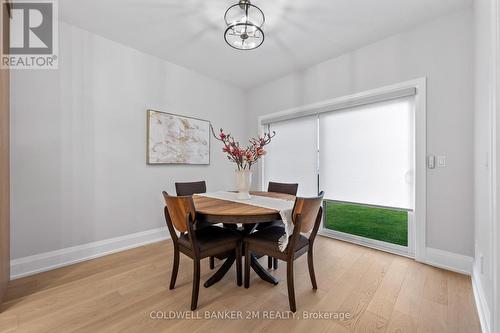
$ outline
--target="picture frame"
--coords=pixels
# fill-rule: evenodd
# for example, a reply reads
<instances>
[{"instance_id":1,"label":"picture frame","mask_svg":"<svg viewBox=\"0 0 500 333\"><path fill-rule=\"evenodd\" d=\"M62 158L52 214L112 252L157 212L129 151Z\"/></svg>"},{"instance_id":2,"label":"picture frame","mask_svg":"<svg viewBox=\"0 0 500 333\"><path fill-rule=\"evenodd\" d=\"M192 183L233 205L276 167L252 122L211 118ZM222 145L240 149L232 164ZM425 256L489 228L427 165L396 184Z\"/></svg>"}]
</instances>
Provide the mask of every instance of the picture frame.
<instances>
[{"instance_id":1,"label":"picture frame","mask_svg":"<svg viewBox=\"0 0 500 333\"><path fill-rule=\"evenodd\" d=\"M148 109L147 114L146 163L149 165L210 165L210 121L198 118Z\"/></svg>"}]
</instances>

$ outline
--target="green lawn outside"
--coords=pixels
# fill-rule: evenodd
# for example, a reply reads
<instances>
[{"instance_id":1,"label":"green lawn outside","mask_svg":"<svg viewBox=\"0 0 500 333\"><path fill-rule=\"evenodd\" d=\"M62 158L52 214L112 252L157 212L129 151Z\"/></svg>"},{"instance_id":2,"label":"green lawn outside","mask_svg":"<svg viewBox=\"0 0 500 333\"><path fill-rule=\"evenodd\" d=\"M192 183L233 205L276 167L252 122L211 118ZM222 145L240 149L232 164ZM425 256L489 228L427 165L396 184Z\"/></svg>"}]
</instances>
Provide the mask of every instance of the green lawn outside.
<instances>
[{"instance_id":1,"label":"green lawn outside","mask_svg":"<svg viewBox=\"0 0 500 333\"><path fill-rule=\"evenodd\" d=\"M326 216L325 227L329 229L395 244L403 246L408 246L408 233L407 212L389 209L370 207L352 204L335 203L326 201Z\"/></svg>"}]
</instances>

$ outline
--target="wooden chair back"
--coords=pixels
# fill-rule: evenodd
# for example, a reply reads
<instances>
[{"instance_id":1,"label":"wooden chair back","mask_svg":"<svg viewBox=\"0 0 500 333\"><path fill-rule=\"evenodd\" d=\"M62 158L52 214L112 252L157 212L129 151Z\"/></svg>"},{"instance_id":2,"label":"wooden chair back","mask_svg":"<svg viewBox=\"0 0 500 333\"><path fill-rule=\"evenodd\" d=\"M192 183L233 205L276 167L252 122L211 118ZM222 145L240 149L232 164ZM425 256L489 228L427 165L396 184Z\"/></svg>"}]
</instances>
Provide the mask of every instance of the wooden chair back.
<instances>
[{"instance_id":1,"label":"wooden chair back","mask_svg":"<svg viewBox=\"0 0 500 333\"><path fill-rule=\"evenodd\" d=\"M319 224L321 220L322 206L323 197L324 193L322 191L317 197L305 198L298 197L296 199L292 214L292 220L296 223L298 215L300 215L301 222L300 225L300 232L307 233L316 228Z\"/></svg>"},{"instance_id":2,"label":"wooden chair back","mask_svg":"<svg viewBox=\"0 0 500 333\"><path fill-rule=\"evenodd\" d=\"M188 224L187 216L189 212L190 221L194 221L195 217L195 209L193 200L191 196L170 196L167 192L163 192L164 197L166 206L165 212L169 214L165 218L169 218L174 228L178 231L182 233L188 231Z\"/></svg>"},{"instance_id":3,"label":"wooden chair back","mask_svg":"<svg viewBox=\"0 0 500 333\"><path fill-rule=\"evenodd\" d=\"M187 196L200 193L206 193L206 182L204 181L199 181L197 182L176 182L175 185L177 196Z\"/></svg>"},{"instance_id":4,"label":"wooden chair back","mask_svg":"<svg viewBox=\"0 0 500 333\"><path fill-rule=\"evenodd\" d=\"M268 187L268 192L282 193L291 195L296 196L298 189L298 184L296 183L285 183L269 182Z\"/></svg>"}]
</instances>

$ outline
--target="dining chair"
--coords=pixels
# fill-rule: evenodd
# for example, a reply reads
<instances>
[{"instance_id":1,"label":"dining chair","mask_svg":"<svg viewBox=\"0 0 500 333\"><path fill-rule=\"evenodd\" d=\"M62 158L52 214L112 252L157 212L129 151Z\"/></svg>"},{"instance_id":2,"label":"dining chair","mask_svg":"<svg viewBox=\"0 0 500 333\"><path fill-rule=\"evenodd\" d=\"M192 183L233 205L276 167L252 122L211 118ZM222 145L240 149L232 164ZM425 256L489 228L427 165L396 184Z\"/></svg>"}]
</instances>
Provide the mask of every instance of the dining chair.
<instances>
[{"instance_id":1,"label":"dining chair","mask_svg":"<svg viewBox=\"0 0 500 333\"><path fill-rule=\"evenodd\" d=\"M198 181L194 182L176 182L175 184L176 192L177 196L189 196L195 194L206 193L206 182L204 181ZM209 259L209 265L210 269L214 269L215 267L215 259L212 255Z\"/></svg>"},{"instance_id":2,"label":"dining chair","mask_svg":"<svg viewBox=\"0 0 500 333\"><path fill-rule=\"evenodd\" d=\"M301 256L306 253L308 254L308 263L309 273L313 289L317 290L317 284L314 271L313 256L313 248L315 239L321 222L323 209L322 210L323 191L317 197L307 198L296 198L292 214L292 220L294 227L292 235L289 238L287 247L284 252L279 251L278 242L281 236L285 234L284 227L276 226L272 226L248 235L244 238L245 260L245 273L244 282L245 288L249 288L250 280L250 253L254 252L280 259L287 262L287 281L289 302L291 311L295 313L296 309L294 282L294 261ZM310 232L309 238L301 234Z\"/></svg>"},{"instance_id":3,"label":"dining chair","mask_svg":"<svg viewBox=\"0 0 500 333\"><path fill-rule=\"evenodd\" d=\"M268 192L282 193L291 195L296 196L298 189L299 184L295 183L288 183L268 182ZM271 268L278 269L278 259L268 256L268 268L271 269ZM269 227L273 225L280 225L282 221L274 221L260 224L257 228L259 230Z\"/></svg>"},{"instance_id":4,"label":"dining chair","mask_svg":"<svg viewBox=\"0 0 500 333\"><path fill-rule=\"evenodd\" d=\"M291 195L296 196L298 189L298 184L296 183L285 183L269 182L268 187L268 192L282 193Z\"/></svg>"},{"instance_id":5,"label":"dining chair","mask_svg":"<svg viewBox=\"0 0 500 333\"><path fill-rule=\"evenodd\" d=\"M196 213L192 196L170 196L167 192L163 192L165 203L164 214L174 247L174 257L172 274L169 288L174 290L179 267L180 252L193 259L194 266L193 273L193 282L191 304L191 311L195 310L197 307L200 279L200 263L201 259L230 251L235 251L236 257L237 283L238 287L242 285L241 234L228 229L212 226L207 226L198 230L194 228Z\"/></svg>"},{"instance_id":6,"label":"dining chair","mask_svg":"<svg viewBox=\"0 0 500 333\"><path fill-rule=\"evenodd\" d=\"M199 181L195 182L176 182L175 185L177 196L187 196L195 194L204 193L206 193L206 182L204 181Z\"/></svg>"}]
</instances>

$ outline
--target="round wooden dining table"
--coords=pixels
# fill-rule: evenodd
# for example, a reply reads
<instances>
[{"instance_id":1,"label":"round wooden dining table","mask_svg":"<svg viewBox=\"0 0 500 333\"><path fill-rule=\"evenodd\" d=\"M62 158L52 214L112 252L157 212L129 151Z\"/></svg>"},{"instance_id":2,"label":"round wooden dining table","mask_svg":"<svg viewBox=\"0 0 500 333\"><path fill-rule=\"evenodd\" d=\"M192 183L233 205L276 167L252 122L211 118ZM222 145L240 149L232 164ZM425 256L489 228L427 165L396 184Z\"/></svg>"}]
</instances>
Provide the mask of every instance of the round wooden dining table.
<instances>
[{"instance_id":1,"label":"round wooden dining table","mask_svg":"<svg viewBox=\"0 0 500 333\"><path fill-rule=\"evenodd\" d=\"M223 223L226 227L237 228L245 235L254 231L259 223L281 220L281 216L277 210L270 209L242 203L230 201L198 195L194 195L193 198L198 221L216 224ZM223 264L214 275L211 276L204 284L205 287L209 287L219 281L229 270L235 261L235 253L231 253ZM257 254L251 253L251 266L261 279L275 285L278 284L278 280L271 275L258 261ZM251 192L251 195L263 196L291 201L295 201L295 196L286 194L270 192ZM242 228L238 228L238 223L242 225Z\"/></svg>"}]
</instances>

